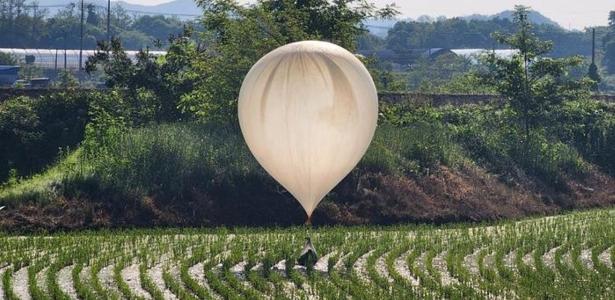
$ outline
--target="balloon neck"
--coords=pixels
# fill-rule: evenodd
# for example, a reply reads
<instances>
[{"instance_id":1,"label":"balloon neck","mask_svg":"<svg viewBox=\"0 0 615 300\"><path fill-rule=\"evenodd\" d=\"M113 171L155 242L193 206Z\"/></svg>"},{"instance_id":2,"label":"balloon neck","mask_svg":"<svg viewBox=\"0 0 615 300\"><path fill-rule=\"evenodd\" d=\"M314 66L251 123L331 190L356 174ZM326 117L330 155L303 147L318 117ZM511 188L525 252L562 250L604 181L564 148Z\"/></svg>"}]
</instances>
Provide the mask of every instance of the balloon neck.
<instances>
[{"instance_id":1,"label":"balloon neck","mask_svg":"<svg viewBox=\"0 0 615 300\"><path fill-rule=\"evenodd\" d=\"M305 223L305 225L311 226L312 225L312 221L311 220L312 216L310 215L308 215L308 217Z\"/></svg>"}]
</instances>

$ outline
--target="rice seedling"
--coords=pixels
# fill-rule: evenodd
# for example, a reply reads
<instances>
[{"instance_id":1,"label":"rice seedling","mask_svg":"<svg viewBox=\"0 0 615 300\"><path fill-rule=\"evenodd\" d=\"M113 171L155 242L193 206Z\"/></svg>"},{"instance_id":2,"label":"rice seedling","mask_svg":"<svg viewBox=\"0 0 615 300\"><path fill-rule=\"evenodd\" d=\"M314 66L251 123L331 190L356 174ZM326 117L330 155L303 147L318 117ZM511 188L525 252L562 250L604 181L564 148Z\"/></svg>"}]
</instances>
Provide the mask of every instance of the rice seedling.
<instances>
[{"instance_id":1,"label":"rice seedling","mask_svg":"<svg viewBox=\"0 0 615 300\"><path fill-rule=\"evenodd\" d=\"M61 233L49 235L15 236L6 233L0 236L0 272L2 276L1 291L4 299L20 299L24 294L34 299L167 299L171 294L180 299L264 299L343 298L348 296L363 299L463 298L486 299L495 298L562 298L573 297L612 298L615 294L615 271L612 264L615 245L615 221L613 210L603 209L558 216L482 225L461 224L442 226L411 225L384 227L371 226L318 228L310 231L322 260L319 265L308 269L295 264L306 232L304 227L280 229L243 228L225 229L143 229Z\"/></svg>"}]
</instances>

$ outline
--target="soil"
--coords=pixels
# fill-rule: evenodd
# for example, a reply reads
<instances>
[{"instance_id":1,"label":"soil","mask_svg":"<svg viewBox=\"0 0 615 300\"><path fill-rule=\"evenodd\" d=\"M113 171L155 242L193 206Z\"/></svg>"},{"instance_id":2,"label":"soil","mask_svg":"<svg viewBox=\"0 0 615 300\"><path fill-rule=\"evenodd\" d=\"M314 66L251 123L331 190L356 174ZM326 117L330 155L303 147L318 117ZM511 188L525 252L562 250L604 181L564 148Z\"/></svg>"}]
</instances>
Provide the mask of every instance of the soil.
<instances>
[{"instance_id":1,"label":"soil","mask_svg":"<svg viewBox=\"0 0 615 300\"><path fill-rule=\"evenodd\" d=\"M566 180L564 187L554 188L519 172L514 172L514 176L502 177L476 165L465 165L454 168L440 166L425 175L387 175L375 172L364 172L354 171L336 187L318 207L311 220L315 226L338 224L346 225L371 224L477 222L557 214L568 210L615 206L615 179L595 169L590 169L583 177ZM238 226L281 226L302 225L306 217L299 204L281 188L275 191L270 187L248 187L244 190L235 188L231 190L192 191L189 196L182 199L172 199L162 194L142 197L128 196L113 198L94 199L85 195L71 197L63 196L44 204L33 201L15 204L0 211L0 230L25 232L127 227Z\"/></svg>"}]
</instances>

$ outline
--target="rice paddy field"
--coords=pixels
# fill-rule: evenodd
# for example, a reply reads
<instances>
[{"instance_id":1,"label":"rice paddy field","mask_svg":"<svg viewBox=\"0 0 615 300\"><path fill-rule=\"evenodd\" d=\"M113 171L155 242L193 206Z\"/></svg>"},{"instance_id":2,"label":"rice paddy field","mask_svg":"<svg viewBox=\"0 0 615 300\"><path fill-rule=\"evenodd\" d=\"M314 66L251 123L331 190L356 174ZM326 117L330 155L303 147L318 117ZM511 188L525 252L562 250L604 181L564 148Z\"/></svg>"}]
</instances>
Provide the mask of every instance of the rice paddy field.
<instances>
[{"instance_id":1,"label":"rice paddy field","mask_svg":"<svg viewBox=\"0 0 615 300\"><path fill-rule=\"evenodd\" d=\"M339 299L343 298L360 299L494 299L561 298L615 299L615 209L602 209L563 215L484 225L469 224L441 226L408 225L387 227L354 227L263 229L161 229L77 232L61 234L24 236L0 235L0 299ZM309 233L321 257L315 266L307 269L294 263Z\"/></svg>"}]
</instances>

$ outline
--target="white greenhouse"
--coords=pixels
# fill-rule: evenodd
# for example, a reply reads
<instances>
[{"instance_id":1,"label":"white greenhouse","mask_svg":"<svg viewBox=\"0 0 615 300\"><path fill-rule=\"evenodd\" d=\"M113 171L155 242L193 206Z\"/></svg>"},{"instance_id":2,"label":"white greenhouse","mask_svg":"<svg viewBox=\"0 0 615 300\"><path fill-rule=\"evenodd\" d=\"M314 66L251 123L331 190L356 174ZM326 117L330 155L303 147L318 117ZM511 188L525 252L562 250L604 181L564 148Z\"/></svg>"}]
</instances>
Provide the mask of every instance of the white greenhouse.
<instances>
[{"instance_id":1,"label":"white greenhouse","mask_svg":"<svg viewBox=\"0 0 615 300\"><path fill-rule=\"evenodd\" d=\"M18 59L20 63L25 63L26 59L26 56L33 56L34 60L33 65L43 68L50 69L61 69L66 67L68 69L79 69L79 61L80 49L32 49L8 48L0 48L0 53L7 53ZM95 54L96 50L83 50L82 55L82 67L85 67L85 63L89 57ZM134 61L139 51L126 51L129 58ZM149 51L149 53L155 56L165 55L167 51Z\"/></svg>"}]
</instances>

